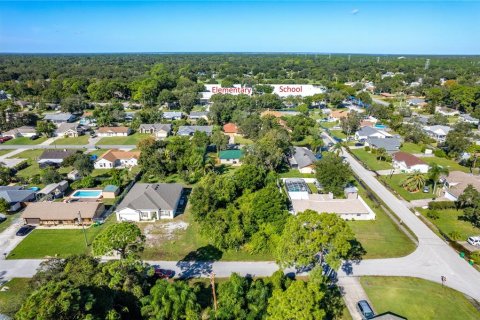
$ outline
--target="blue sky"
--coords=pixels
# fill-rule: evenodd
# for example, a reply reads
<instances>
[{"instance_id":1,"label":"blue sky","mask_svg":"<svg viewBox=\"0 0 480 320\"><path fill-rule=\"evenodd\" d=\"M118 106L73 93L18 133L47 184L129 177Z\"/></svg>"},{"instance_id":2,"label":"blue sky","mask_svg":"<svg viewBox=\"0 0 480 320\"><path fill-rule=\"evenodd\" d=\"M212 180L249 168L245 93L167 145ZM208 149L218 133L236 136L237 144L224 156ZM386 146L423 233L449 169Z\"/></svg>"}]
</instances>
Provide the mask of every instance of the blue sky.
<instances>
[{"instance_id":1,"label":"blue sky","mask_svg":"<svg viewBox=\"0 0 480 320\"><path fill-rule=\"evenodd\" d=\"M234 1L223 2L219 1L132 1L81 2L43 1L0 1L0 52L56 53L125 52L289 52L439 54L480 54L480 2L470 1L445 2L441 1L343 1L250 1L246 2Z\"/></svg>"}]
</instances>

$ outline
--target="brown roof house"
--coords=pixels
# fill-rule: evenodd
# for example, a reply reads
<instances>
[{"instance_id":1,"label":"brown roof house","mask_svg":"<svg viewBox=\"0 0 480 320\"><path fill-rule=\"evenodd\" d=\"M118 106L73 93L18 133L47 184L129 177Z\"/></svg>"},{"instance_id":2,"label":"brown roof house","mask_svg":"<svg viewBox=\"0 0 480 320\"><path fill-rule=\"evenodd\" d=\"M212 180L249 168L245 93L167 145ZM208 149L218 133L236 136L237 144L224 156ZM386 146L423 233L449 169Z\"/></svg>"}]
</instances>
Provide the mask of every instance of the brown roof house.
<instances>
[{"instance_id":1,"label":"brown roof house","mask_svg":"<svg viewBox=\"0 0 480 320\"><path fill-rule=\"evenodd\" d=\"M402 171L403 172L410 173L416 171L423 173L427 173L429 169L429 165L424 161L420 158L413 155L405 152L400 151L393 154L392 158L393 162L393 167Z\"/></svg>"},{"instance_id":2,"label":"brown roof house","mask_svg":"<svg viewBox=\"0 0 480 320\"><path fill-rule=\"evenodd\" d=\"M128 127L121 126L123 127L100 127L97 131L97 135L100 137L106 137L127 136L131 134L131 129Z\"/></svg>"},{"instance_id":3,"label":"brown roof house","mask_svg":"<svg viewBox=\"0 0 480 320\"><path fill-rule=\"evenodd\" d=\"M447 177L443 178L444 182L444 190L445 192L444 197L452 201L458 201L458 197L461 195L468 185L472 185L475 189L480 190L480 177L471 174L458 171L451 171Z\"/></svg>"},{"instance_id":4,"label":"brown roof house","mask_svg":"<svg viewBox=\"0 0 480 320\"><path fill-rule=\"evenodd\" d=\"M62 225L79 225L82 223L88 225L92 223L94 218L100 217L104 210L104 204L97 202L73 202L69 203L61 202L36 202L28 204L22 214L22 217L27 224L40 225L49 225L53 226Z\"/></svg>"},{"instance_id":5,"label":"brown roof house","mask_svg":"<svg viewBox=\"0 0 480 320\"><path fill-rule=\"evenodd\" d=\"M101 169L124 168L128 168L136 166L138 164L138 160L140 156L140 151L125 151L117 149L111 149L106 152L97 159L94 164L94 169Z\"/></svg>"}]
</instances>

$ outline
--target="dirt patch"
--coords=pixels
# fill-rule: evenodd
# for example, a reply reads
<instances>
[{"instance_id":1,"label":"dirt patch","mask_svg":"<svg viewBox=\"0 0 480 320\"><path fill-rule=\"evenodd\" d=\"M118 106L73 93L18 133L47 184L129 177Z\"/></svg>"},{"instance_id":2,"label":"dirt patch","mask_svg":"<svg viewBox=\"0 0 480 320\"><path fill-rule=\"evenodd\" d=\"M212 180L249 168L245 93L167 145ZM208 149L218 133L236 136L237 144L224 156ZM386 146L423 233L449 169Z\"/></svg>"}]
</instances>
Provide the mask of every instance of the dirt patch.
<instances>
[{"instance_id":1,"label":"dirt patch","mask_svg":"<svg viewBox=\"0 0 480 320\"><path fill-rule=\"evenodd\" d=\"M173 222L159 223L153 223L148 225L144 227L143 232L146 238L146 244L151 247L155 246L157 241L166 240L173 240L179 232L184 231L188 228L189 224L183 221L176 221L178 222L171 221Z\"/></svg>"}]
</instances>

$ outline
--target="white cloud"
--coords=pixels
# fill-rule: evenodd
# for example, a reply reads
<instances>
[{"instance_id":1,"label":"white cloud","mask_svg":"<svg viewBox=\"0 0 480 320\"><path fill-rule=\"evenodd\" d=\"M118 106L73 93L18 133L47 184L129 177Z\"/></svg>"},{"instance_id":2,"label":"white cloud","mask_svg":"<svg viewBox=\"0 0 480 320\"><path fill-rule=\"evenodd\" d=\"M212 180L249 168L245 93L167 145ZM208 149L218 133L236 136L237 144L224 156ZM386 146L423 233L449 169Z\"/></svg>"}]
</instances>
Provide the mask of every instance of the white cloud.
<instances>
[{"instance_id":1,"label":"white cloud","mask_svg":"<svg viewBox=\"0 0 480 320\"><path fill-rule=\"evenodd\" d=\"M355 15L359 13L360 10L358 9L353 9L351 12L351 14Z\"/></svg>"}]
</instances>

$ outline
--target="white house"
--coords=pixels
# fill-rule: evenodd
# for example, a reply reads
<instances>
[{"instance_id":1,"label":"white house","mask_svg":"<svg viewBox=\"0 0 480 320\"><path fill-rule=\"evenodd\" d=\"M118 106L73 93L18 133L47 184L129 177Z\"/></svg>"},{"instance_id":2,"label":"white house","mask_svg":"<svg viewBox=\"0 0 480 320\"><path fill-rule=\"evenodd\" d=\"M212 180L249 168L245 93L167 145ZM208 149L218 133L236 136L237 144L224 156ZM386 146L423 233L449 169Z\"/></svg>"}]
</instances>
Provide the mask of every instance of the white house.
<instances>
[{"instance_id":1,"label":"white house","mask_svg":"<svg viewBox=\"0 0 480 320\"><path fill-rule=\"evenodd\" d=\"M16 128L10 130L3 133L2 136L9 136L13 138L22 137L31 137L37 135L36 128L32 126L24 126Z\"/></svg>"},{"instance_id":2,"label":"white house","mask_svg":"<svg viewBox=\"0 0 480 320\"><path fill-rule=\"evenodd\" d=\"M140 153L139 151L124 151L116 149L111 149L106 152L97 159L94 164L94 168L97 169L125 168L129 168L137 166Z\"/></svg>"},{"instance_id":3,"label":"white house","mask_svg":"<svg viewBox=\"0 0 480 320\"><path fill-rule=\"evenodd\" d=\"M476 190L480 190L480 177L472 174L466 173L459 171L451 171L448 176L443 179L444 183L444 193L445 191L444 197L452 201L458 201L459 196L464 192L468 185L472 185Z\"/></svg>"},{"instance_id":4,"label":"white house","mask_svg":"<svg viewBox=\"0 0 480 320\"><path fill-rule=\"evenodd\" d=\"M131 131L132 130L128 127L100 127L97 131L97 135L100 137L119 137L126 136L130 135Z\"/></svg>"},{"instance_id":5,"label":"white house","mask_svg":"<svg viewBox=\"0 0 480 320\"><path fill-rule=\"evenodd\" d=\"M71 123L65 122L60 124L55 132L56 135L60 137L77 137L82 134L83 134L83 129L84 128L80 127L78 123Z\"/></svg>"},{"instance_id":6,"label":"white house","mask_svg":"<svg viewBox=\"0 0 480 320\"><path fill-rule=\"evenodd\" d=\"M380 139L392 137L392 135L382 130L380 130L370 126L365 126L358 130L355 134L355 139L358 140L366 140L369 138L378 138Z\"/></svg>"},{"instance_id":7,"label":"white house","mask_svg":"<svg viewBox=\"0 0 480 320\"><path fill-rule=\"evenodd\" d=\"M410 173L416 171L423 173L427 173L429 169L429 165L421 159L411 154L404 152L401 151L394 153L392 157L393 161L393 167L402 171L403 172Z\"/></svg>"},{"instance_id":8,"label":"white house","mask_svg":"<svg viewBox=\"0 0 480 320\"><path fill-rule=\"evenodd\" d=\"M172 124L164 124L156 123L154 124L141 124L139 128L138 132L145 134L150 134L154 136L155 138L159 139L163 139L167 137L171 132L172 128Z\"/></svg>"},{"instance_id":9,"label":"white house","mask_svg":"<svg viewBox=\"0 0 480 320\"><path fill-rule=\"evenodd\" d=\"M424 126L423 129L427 135L439 142L444 142L448 133L452 130L452 128L448 126L442 125L434 125L432 126Z\"/></svg>"},{"instance_id":10,"label":"white house","mask_svg":"<svg viewBox=\"0 0 480 320\"><path fill-rule=\"evenodd\" d=\"M117 206L116 215L118 221L133 221L137 222L144 221L155 221L161 219L173 219L178 212L178 208L182 203L182 194L183 188L180 184L158 183L154 184L140 183L136 183L131 189L119 205Z\"/></svg>"}]
</instances>

